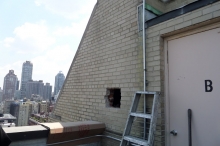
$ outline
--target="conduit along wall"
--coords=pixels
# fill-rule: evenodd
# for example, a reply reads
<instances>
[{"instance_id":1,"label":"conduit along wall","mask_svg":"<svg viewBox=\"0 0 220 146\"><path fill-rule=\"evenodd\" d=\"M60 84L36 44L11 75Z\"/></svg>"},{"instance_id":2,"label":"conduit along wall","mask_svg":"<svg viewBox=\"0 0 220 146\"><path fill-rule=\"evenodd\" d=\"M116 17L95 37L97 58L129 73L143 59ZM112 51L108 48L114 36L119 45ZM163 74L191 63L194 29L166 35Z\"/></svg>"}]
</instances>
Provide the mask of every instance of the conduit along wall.
<instances>
[{"instance_id":1,"label":"conduit along wall","mask_svg":"<svg viewBox=\"0 0 220 146\"><path fill-rule=\"evenodd\" d=\"M156 9L152 6L147 3L144 3L144 5L142 4L138 6L138 24L139 34L142 42L143 60L143 90L146 91L153 91L152 89L148 89L148 77L147 70L148 70L146 66L148 58L147 59L148 54L145 53L150 51L148 51L147 40L147 35L148 35L145 23L145 22L154 18L164 13ZM146 120L145 122L140 118L136 118L133 123L133 126L131 130L131 135L136 137L141 138L147 139L150 124L150 120ZM157 131L155 134L155 144L158 145L163 145L165 144L165 140L163 136L164 132L164 125L163 120L164 122L164 110L160 109L159 112L157 126ZM147 97L140 99L144 99L144 101L140 101L140 102L138 106L138 112L142 112L147 114L151 114L152 105L153 99L153 95L147 95ZM143 8L145 8L145 11L143 11Z\"/></svg>"}]
</instances>

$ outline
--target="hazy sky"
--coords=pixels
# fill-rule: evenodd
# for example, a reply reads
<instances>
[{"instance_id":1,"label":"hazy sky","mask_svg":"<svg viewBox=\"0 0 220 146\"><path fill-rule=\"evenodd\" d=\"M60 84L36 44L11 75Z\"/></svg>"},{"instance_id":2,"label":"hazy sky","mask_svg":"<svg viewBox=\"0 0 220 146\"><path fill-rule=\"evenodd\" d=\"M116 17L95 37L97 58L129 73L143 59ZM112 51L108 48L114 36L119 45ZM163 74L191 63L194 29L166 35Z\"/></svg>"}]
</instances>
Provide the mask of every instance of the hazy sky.
<instances>
[{"instance_id":1,"label":"hazy sky","mask_svg":"<svg viewBox=\"0 0 220 146\"><path fill-rule=\"evenodd\" d=\"M0 87L3 87L3 81L5 76L11 68L12 68L20 81L21 79L22 63L27 60L33 62L33 74L32 76L33 80L43 80L44 83L48 82L54 85L55 76L59 71L63 71L64 75L66 76L80 41L96 1L97 0L2 0L0 3Z\"/></svg>"}]
</instances>

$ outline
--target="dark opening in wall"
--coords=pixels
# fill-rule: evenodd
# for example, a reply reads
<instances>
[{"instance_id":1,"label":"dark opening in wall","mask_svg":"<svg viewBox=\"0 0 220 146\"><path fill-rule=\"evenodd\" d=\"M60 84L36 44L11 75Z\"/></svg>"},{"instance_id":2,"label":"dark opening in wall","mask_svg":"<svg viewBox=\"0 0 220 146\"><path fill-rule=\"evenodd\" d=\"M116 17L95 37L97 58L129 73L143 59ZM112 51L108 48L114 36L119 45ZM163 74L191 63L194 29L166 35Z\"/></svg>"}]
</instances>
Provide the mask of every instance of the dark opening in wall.
<instances>
[{"instance_id":1,"label":"dark opening in wall","mask_svg":"<svg viewBox=\"0 0 220 146\"><path fill-rule=\"evenodd\" d=\"M121 89L119 88L107 88L106 94L105 99L106 97L106 107L111 107L120 108L121 102Z\"/></svg>"}]
</instances>

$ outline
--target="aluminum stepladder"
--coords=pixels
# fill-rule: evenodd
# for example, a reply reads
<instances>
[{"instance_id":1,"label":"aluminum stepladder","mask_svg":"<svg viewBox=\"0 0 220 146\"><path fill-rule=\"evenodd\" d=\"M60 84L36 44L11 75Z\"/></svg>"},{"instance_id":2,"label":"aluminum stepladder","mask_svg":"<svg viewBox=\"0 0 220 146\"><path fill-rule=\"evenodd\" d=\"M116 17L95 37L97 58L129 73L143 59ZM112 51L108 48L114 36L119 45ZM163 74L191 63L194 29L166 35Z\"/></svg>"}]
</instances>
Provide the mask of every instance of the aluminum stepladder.
<instances>
[{"instance_id":1,"label":"aluminum stepladder","mask_svg":"<svg viewBox=\"0 0 220 146\"><path fill-rule=\"evenodd\" d=\"M145 92L139 91L135 93L128 117L124 131L122 138L122 140L120 146L129 146L130 143L139 146L152 146L153 144L154 138L154 134L156 130L156 126L158 110L160 94L159 92ZM144 136L143 139L130 136L131 127L135 117L143 118L146 125L146 120L144 119L149 119L150 121L149 129L148 133L148 137L145 141ZM142 113L138 113L136 112L137 110L138 104L142 94L143 95L145 96L142 98L147 98L146 95L152 95L152 94L154 95L153 99L152 108L151 114ZM144 104L146 104L145 102Z\"/></svg>"}]
</instances>

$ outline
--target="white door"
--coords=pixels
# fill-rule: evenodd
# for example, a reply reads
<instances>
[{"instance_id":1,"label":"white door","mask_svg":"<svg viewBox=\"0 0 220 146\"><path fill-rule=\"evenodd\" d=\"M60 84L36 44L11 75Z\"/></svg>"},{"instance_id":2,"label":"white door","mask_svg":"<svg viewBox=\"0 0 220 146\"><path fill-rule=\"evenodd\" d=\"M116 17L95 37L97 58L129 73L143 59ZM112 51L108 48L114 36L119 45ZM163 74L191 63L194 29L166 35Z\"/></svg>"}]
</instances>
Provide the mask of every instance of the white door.
<instances>
[{"instance_id":1,"label":"white door","mask_svg":"<svg viewBox=\"0 0 220 146\"><path fill-rule=\"evenodd\" d=\"M220 28L216 28L214 29L168 41L168 89L168 101L169 105L168 109L169 127L167 133L173 130L177 130L177 135L167 134L170 142L169 146L188 146L188 119L187 110L192 109L192 146L220 146Z\"/></svg>"}]
</instances>

